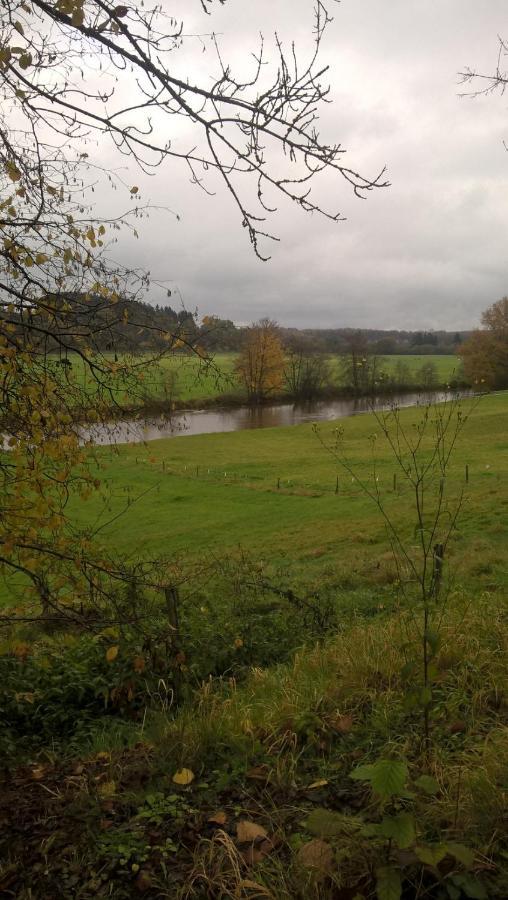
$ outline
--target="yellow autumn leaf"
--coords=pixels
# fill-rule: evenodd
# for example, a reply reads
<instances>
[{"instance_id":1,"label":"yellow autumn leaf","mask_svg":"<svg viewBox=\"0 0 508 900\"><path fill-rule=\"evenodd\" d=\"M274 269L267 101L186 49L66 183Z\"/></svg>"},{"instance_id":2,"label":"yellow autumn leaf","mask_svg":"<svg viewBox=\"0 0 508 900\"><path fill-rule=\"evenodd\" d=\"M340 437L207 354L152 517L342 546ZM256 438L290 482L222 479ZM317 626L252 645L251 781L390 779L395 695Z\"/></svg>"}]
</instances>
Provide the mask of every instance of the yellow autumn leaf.
<instances>
[{"instance_id":1,"label":"yellow autumn leaf","mask_svg":"<svg viewBox=\"0 0 508 900\"><path fill-rule=\"evenodd\" d=\"M237 637L234 641L234 645L235 649L239 649L244 646L244 642L242 638Z\"/></svg>"},{"instance_id":2,"label":"yellow autumn leaf","mask_svg":"<svg viewBox=\"0 0 508 900\"><path fill-rule=\"evenodd\" d=\"M25 659L29 654L31 649L29 644L25 642L21 642L15 644L12 649L13 655L20 659Z\"/></svg>"},{"instance_id":3,"label":"yellow autumn leaf","mask_svg":"<svg viewBox=\"0 0 508 900\"><path fill-rule=\"evenodd\" d=\"M114 661L117 657L118 655L119 647L116 645L108 648L106 652L106 660L110 663Z\"/></svg>"},{"instance_id":4,"label":"yellow autumn leaf","mask_svg":"<svg viewBox=\"0 0 508 900\"><path fill-rule=\"evenodd\" d=\"M212 824L225 825L227 821L227 814L223 811L218 811L212 815L208 817L207 821Z\"/></svg>"},{"instance_id":5,"label":"yellow autumn leaf","mask_svg":"<svg viewBox=\"0 0 508 900\"><path fill-rule=\"evenodd\" d=\"M195 776L191 769L186 768L182 768L176 772L173 776L173 782L179 785L185 786L190 784L194 780Z\"/></svg>"},{"instance_id":6,"label":"yellow autumn leaf","mask_svg":"<svg viewBox=\"0 0 508 900\"><path fill-rule=\"evenodd\" d=\"M98 787L98 792L101 797L106 798L114 796L116 792L116 784L113 780L100 783Z\"/></svg>"},{"instance_id":7,"label":"yellow autumn leaf","mask_svg":"<svg viewBox=\"0 0 508 900\"><path fill-rule=\"evenodd\" d=\"M308 789L316 789L327 785L328 781L325 779L321 779L311 783L308 787Z\"/></svg>"}]
</instances>

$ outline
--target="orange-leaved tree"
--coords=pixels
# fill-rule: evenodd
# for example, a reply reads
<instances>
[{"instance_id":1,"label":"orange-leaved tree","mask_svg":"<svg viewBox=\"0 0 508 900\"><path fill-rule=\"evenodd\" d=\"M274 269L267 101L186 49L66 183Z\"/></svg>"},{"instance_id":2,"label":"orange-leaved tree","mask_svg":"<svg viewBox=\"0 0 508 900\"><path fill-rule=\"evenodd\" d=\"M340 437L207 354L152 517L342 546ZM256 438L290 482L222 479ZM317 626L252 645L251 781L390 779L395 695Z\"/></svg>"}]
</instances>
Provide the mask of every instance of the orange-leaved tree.
<instances>
[{"instance_id":1,"label":"orange-leaved tree","mask_svg":"<svg viewBox=\"0 0 508 900\"><path fill-rule=\"evenodd\" d=\"M255 403L263 401L271 394L281 390L284 381L285 359L284 349L278 333L277 324L268 318L264 318L248 327L245 332L244 345L235 365L235 369L242 384L246 390L249 401Z\"/></svg>"},{"instance_id":2,"label":"orange-leaved tree","mask_svg":"<svg viewBox=\"0 0 508 900\"><path fill-rule=\"evenodd\" d=\"M465 374L475 385L483 385L487 388L494 389L506 388L508 384L508 297L505 296L490 306L482 315L482 322L484 329L474 331L468 339L460 345L459 352L463 358Z\"/></svg>"}]
</instances>

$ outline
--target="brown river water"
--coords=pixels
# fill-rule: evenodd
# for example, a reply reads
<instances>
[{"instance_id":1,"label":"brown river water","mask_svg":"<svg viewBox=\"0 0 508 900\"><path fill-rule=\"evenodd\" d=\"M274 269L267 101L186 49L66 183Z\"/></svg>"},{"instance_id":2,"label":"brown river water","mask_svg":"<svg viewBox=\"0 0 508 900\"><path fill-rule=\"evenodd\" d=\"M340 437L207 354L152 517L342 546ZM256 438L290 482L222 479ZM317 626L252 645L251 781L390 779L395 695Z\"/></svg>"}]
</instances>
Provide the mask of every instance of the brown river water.
<instances>
[{"instance_id":1,"label":"brown river water","mask_svg":"<svg viewBox=\"0 0 508 900\"><path fill-rule=\"evenodd\" d=\"M123 420L81 428L82 443L90 442L96 445L139 443L164 438L236 431L249 429L296 425L305 423L335 420L376 410L387 410L393 406L408 407L426 403L443 401L455 395L449 392L433 392L429 393L408 393L386 397L322 400L304 404L278 404L255 407L219 408L175 412L170 419L163 417L145 420Z\"/></svg>"}]
</instances>

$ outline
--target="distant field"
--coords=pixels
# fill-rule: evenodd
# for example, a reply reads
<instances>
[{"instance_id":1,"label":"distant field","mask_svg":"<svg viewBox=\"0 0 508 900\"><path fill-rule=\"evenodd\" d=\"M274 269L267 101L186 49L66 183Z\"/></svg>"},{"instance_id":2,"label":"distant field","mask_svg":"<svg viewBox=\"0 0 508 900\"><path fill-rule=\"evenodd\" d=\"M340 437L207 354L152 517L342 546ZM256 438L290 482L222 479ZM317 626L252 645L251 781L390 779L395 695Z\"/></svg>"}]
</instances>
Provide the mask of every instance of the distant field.
<instances>
[{"instance_id":1,"label":"distant field","mask_svg":"<svg viewBox=\"0 0 508 900\"><path fill-rule=\"evenodd\" d=\"M147 374L143 383L142 392L150 399L170 398L179 404L204 402L233 396L237 399L243 399L245 395L244 389L235 376L234 366L237 355L233 353L222 353L215 356L212 365L204 365L196 357L178 356L169 357L161 363L159 367L151 369ZM439 383L444 384L458 372L461 359L453 355L408 356L384 356L384 370L389 374L393 373L399 361L408 366L410 378L414 379L422 365L431 363L435 366ZM332 383L340 387L340 358L329 356ZM73 362L78 379L83 377L80 361L75 358ZM120 393L119 398L121 404L126 405L130 401ZM91 391L94 383L89 380Z\"/></svg>"},{"instance_id":2,"label":"distant field","mask_svg":"<svg viewBox=\"0 0 508 900\"><path fill-rule=\"evenodd\" d=\"M107 467L103 479L107 500L90 500L74 512L81 525L110 519L131 503L123 516L101 532L106 543L118 553L138 557L197 557L204 554L221 556L240 547L276 565L305 570L307 580L315 575L336 579L347 571L349 580L380 579L390 554L380 515L349 475L344 474L320 444L310 425L200 436L184 436L99 452ZM465 427L447 481L447 489L453 493L465 486L467 498L453 545L453 554L460 571L480 587L496 589L500 582L507 583L508 535L508 392L484 398ZM391 516L411 535L416 524L409 491L399 482L393 492L394 461L382 439L376 443L378 484ZM360 475L368 478L372 470L372 445L369 438L378 428L371 414L343 420L350 456ZM401 413L411 430L421 414L416 407ZM323 437L332 439L333 423L322 425ZM466 462L469 467L469 484L464 484ZM339 494L335 494L337 474L339 478ZM135 501L148 488L151 492Z\"/></svg>"},{"instance_id":3,"label":"distant field","mask_svg":"<svg viewBox=\"0 0 508 900\"><path fill-rule=\"evenodd\" d=\"M234 394L243 396L244 392L234 373L234 365L237 354L225 353L214 356L215 371L202 367L196 358L169 358L163 363L161 373L154 373L151 390L155 396L160 395L165 373L168 377L168 386L174 378L174 398L180 402L202 400ZM442 356L438 355L426 356L413 355L409 356L384 356L386 372L392 373L400 360L409 367L410 376L414 378L421 366L430 362L435 366L439 382L445 384L458 369L460 358L452 355ZM330 365L332 380L341 386L339 357L328 357Z\"/></svg>"}]
</instances>

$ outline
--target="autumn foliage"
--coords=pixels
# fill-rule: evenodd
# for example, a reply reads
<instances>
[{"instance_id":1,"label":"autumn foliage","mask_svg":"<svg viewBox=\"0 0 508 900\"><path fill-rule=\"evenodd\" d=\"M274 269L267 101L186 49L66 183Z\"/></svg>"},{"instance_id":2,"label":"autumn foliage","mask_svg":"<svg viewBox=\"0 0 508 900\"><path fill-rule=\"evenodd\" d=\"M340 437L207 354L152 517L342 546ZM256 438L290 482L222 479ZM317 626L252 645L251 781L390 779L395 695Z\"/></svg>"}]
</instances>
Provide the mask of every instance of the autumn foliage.
<instances>
[{"instance_id":1,"label":"autumn foliage","mask_svg":"<svg viewBox=\"0 0 508 900\"><path fill-rule=\"evenodd\" d=\"M247 328L244 346L235 366L236 371L239 378L246 389L249 400L255 402L260 402L270 395L282 389L284 379L285 357L283 346L278 335L276 323L268 319L263 319Z\"/></svg>"},{"instance_id":2,"label":"autumn foliage","mask_svg":"<svg viewBox=\"0 0 508 900\"><path fill-rule=\"evenodd\" d=\"M487 309L482 316L482 323L485 329L474 331L469 339L461 346L460 350L464 363L465 374L470 378L474 385L483 385L487 388L494 389L506 388L508 384L508 297L505 296Z\"/></svg>"}]
</instances>

